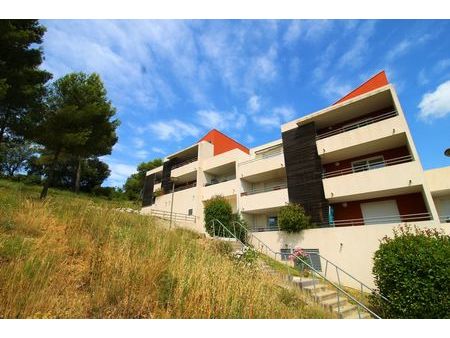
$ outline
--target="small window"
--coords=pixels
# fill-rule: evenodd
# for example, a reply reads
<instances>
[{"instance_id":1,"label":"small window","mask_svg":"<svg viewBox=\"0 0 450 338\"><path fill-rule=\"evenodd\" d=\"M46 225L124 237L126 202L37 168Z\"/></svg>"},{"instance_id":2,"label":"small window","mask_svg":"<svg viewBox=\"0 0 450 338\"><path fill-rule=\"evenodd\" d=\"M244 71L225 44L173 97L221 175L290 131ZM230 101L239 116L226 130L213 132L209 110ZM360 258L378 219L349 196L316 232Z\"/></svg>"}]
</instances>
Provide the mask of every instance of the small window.
<instances>
[{"instance_id":1,"label":"small window","mask_svg":"<svg viewBox=\"0 0 450 338\"><path fill-rule=\"evenodd\" d=\"M278 228L277 220L277 216L269 216L267 219L267 224L268 228L272 229L274 228Z\"/></svg>"},{"instance_id":2,"label":"small window","mask_svg":"<svg viewBox=\"0 0 450 338\"><path fill-rule=\"evenodd\" d=\"M281 256L281 260L284 261L288 261L289 259L289 257L292 253L292 249L290 248L283 248L281 249L280 250Z\"/></svg>"},{"instance_id":3,"label":"small window","mask_svg":"<svg viewBox=\"0 0 450 338\"><path fill-rule=\"evenodd\" d=\"M321 259L319 255L319 249L304 249L304 252L308 254L309 258L309 264L311 264L314 269L318 271L322 271L321 268Z\"/></svg>"},{"instance_id":4,"label":"small window","mask_svg":"<svg viewBox=\"0 0 450 338\"><path fill-rule=\"evenodd\" d=\"M191 216L193 215L193 209L188 209L188 215Z\"/></svg>"},{"instance_id":5,"label":"small window","mask_svg":"<svg viewBox=\"0 0 450 338\"><path fill-rule=\"evenodd\" d=\"M385 166L384 158L382 156L378 156L378 157L369 158L369 159L360 160L352 162L352 167L354 173L373 169L380 168Z\"/></svg>"}]
</instances>

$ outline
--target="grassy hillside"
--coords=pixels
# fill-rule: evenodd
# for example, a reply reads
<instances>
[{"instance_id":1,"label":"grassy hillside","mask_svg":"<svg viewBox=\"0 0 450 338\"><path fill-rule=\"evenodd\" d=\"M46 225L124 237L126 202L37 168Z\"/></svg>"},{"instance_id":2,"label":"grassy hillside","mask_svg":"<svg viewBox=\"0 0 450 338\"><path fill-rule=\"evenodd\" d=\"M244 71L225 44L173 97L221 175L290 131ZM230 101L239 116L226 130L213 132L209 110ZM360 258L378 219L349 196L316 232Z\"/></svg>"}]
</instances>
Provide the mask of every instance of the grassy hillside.
<instances>
[{"instance_id":1,"label":"grassy hillside","mask_svg":"<svg viewBox=\"0 0 450 338\"><path fill-rule=\"evenodd\" d=\"M299 293L278 288L275 280L261 272L237 263L221 252L219 244L189 231L178 229L170 231L151 218L143 216L113 211L118 204L71 194L67 192L50 191L49 198L44 202L38 201L39 187L30 187L0 179L0 318L280 318L322 318L331 316L320 308L305 305Z\"/></svg>"}]
</instances>

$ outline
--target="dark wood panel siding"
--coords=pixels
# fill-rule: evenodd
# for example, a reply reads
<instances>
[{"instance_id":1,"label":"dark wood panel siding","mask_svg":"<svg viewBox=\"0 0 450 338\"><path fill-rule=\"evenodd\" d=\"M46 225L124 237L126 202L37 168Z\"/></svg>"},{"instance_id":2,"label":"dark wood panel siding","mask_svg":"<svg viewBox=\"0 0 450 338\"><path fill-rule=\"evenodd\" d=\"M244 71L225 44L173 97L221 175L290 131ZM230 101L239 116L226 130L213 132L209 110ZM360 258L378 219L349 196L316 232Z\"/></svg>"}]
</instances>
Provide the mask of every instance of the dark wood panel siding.
<instances>
[{"instance_id":1,"label":"dark wood panel siding","mask_svg":"<svg viewBox=\"0 0 450 338\"><path fill-rule=\"evenodd\" d=\"M171 175L172 166L176 163L176 159L171 159L163 163L163 170L162 172L161 187L165 194L166 193L170 192L172 188L172 183L170 179Z\"/></svg>"},{"instance_id":2,"label":"dark wood panel siding","mask_svg":"<svg viewBox=\"0 0 450 338\"><path fill-rule=\"evenodd\" d=\"M321 160L317 153L316 142L316 131L314 123L310 123L288 131L282 134L288 189L289 201L301 204L314 223L319 224L328 223L328 202L325 198L324 194L321 174L322 170Z\"/></svg>"},{"instance_id":3,"label":"dark wood panel siding","mask_svg":"<svg viewBox=\"0 0 450 338\"><path fill-rule=\"evenodd\" d=\"M151 175L146 176L144 180L143 193L143 199L142 206L149 206L153 204L153 196L154 184L155 174L151 174Z\"/></svg>"}]
</instances>

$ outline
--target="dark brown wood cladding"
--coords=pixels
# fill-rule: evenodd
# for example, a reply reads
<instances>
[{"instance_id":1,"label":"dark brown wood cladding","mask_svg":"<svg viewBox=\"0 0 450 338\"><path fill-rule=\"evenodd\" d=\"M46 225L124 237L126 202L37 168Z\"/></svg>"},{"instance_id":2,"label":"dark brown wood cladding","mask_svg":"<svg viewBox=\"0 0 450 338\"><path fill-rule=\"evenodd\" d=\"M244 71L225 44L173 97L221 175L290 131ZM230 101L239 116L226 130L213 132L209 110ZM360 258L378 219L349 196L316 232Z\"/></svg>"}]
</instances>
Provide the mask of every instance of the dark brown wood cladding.
<instances>
[{"instance_id":1,"label":"dark brown wood cladding","mask_svg":"<svg viewBox=\"0 0 450 338\"><path fill-rule=\"evenodd\" d=\"M143 199L142 206L149 206L153 204L153 196L154 184L155 174L151 174L151 175L146 176L144 180L143 195Z\"/></svg>"},{"instance_id":2,"label":"dark brown wood cladding","mask_svg":"<svg viewBox=\"0 0 450 338\"><path fill-rule=\"evenodd\" d=\"M289 201L300 204L304 207L306 213L311 216L312 223L320 224L327 223L329 206L328 202L325 198L322 181L322 167L320 158L317 153L316 142L316 131L314 123L310 123L282 133L285 163L287 178Z\"/></svg>"},{"instance_id":3,"label":"dark brown wood cladding","mask_svg":"<svg viewBox=\"0 0 450 338\"><path fill-rule=\"evenodd\" d=\"M172 183L170 179L171 175L172 166L176 164L176 159L171 159L163 163L163 170L162 172L161 187L165 194L166 193L170 192L172 188Z\"/></svg>"}]
</instances>

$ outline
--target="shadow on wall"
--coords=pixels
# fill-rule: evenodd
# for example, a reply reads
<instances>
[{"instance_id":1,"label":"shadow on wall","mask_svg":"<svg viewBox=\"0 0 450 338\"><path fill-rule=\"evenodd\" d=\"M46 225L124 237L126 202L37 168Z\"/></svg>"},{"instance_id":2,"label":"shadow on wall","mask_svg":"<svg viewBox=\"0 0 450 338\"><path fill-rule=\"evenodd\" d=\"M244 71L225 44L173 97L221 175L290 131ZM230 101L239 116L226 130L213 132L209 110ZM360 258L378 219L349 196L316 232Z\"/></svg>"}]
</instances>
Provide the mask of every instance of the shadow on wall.
<instances>
[{"instance_id":1,"label":"shadow on wall","mask_svg":"<svg viewBox=\"0 0 450 338\"><path fill-rule=\"evenodd\" d=\"M278 242L284 246L286 246L286 245L290 248L294 248L300 244L304 239L304 231L306 230L304 230L297 233L290 233L283 231L278 231Z\"/></svg>"}]
</instances>

